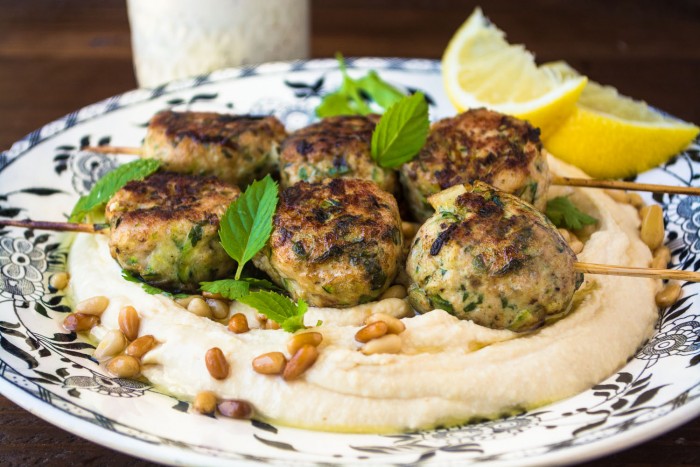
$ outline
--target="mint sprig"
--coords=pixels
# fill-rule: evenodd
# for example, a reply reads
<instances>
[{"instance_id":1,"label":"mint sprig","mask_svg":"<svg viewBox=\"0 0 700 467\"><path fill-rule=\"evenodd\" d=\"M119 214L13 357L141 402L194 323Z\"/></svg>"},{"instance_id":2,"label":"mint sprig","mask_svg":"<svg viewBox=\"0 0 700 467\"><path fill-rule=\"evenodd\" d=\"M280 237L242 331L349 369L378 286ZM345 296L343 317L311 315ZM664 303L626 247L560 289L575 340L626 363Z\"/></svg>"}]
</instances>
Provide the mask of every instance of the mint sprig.
<instances>
[{"instance_id":1,"label":"mint sprig","mask_svg":"<svg viewBox=\"0 0 700 467\"><path fill-rule=\"evenodd\" d=\"M160 161L153 159L139 159L120 166L108 173L95 183L88 195L82 196L75 205L69 218L69 222L82 222L88 214L99 208L103 208L112 196L125 185L130 181L137 180L141 180L155 172L160 166Z\"/></svg>"},{"instance_id":2,"label":"mint sprig","mask_svg":"<svg viewBox=\"0 0 700 467\"><path fill-rule=\"evenodd\" d=\"M215 294L220 294L225 298L231 300L237 300L249 294L250 288L263 289L263 290L280 291L282 290L269 281L263 279L249 278L244 278L240 280L230 279L225 279L208 282L201 282L200 285L201 290Z\"/></svg>"},{"instance_id":3,"label":"mint sprig","mask_svg":"<svg viewBox=\"0 0 700 467\"><path fill-rule=\"evenodd\" d=\"M336 56L343 79L340 88L336 91L325 95L316 109L316 114L321 118L340 115L367 115L373 111L367 99L376 102L381 108L386 109L405 96L400 90L383 80L379 76L374 70L369 71L367 75L358 79L354 79L348 75L343 55L337 52Z\"/></svg>"},{"instance_id":4,"label":"mint sprig","mask_svg":"<svg viewBox=\"0 0 700 467\"><path fill-rule=\"evenodd\" d=\"M283 330L291 333L304 328L303 317L308 309L307 303L301 298L296 304L290 299L277 293L265 291L252 292L245 296L237 300L255 309L270 319L278 323Z\"/></svg>"},{"instance_id":5,"label":"mint sprig","mask_svg":"<svg viewBox=\"0 0 700 467\"><path fill-rule=\"evenodd\" d=\"M545 214L556 227L565 228L571 230L579 230L585 225L595 224L597 219L579 210L570 200L567 196L561 196L550 199L547 203Z\"/></svg>"},{"instance_id":6,"label":"mint sprig","mask_svg":"<svg viewBox=\"0 0 700 467\"><path fill-rule=\"evenodd\" d=\"M248 282L234 279L224 279L210 282L201 282L200 287L202 291L209 292L213 294L220 294L225 298L231 300L236 300L248 294L250 285Z\"/></svg>"},{"instance_id":7,"label":"mint sprig","mask_svg":"<svg viewBox=\"0 0 700 467\"><path fill-rule=\"evenodd\" d=\"M272 220L278 200L278 185L268 174L263 180L253 182L229 207L220 222L219 235L223 248L238 264L235 276L235 280L239 280L245 264L264 246L272 232Z\"/></svg>"},{"instance_id":8,"label":"mint sprig","mask_svg":"<svg viewBox=\"0 0 700 467\"><path fill-rule=\"evenodd\" d=\"M375 162L383 168L395 168L406 162L410 161L422 148L427 138L429 128L428 105L423 94L418 92L410 96L405 97L391 106L382 116L374 130L371 143L371 155Z\"/></svg>"}]
</instances>

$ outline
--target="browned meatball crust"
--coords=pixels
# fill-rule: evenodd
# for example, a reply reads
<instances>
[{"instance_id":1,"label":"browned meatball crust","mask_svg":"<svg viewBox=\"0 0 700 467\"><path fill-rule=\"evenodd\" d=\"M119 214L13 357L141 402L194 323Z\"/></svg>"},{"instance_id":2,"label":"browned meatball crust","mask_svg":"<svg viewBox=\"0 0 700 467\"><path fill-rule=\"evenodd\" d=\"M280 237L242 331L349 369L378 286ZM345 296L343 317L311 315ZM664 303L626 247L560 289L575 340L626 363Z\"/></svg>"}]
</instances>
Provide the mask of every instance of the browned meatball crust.
<instances>
[{"instance_id":1,"label":"browned meatball crust","mask_svg":"<svg viewBox=\"0 0 700 467\"><path fill-rule=\"evenodd\" d=\"M431 195L456 184L469 183L479 180L490 184L499 189L515 195L543 210L546 203L546 193L549 185L548 168L539 135L539 129L534 128L526 121L482 108L470 110L454 117L443 119L432 125L426 144L415 159L401 167L401 176L409 204L414 215L420 221L427 219L433 211L426 199Z\"/></svg>"},{"instance_id":2,"label":"browned meatball crust","mask_svg":"<svg viewBox=\"0 0 700 467\"><path fill-rule=\"evenodd\" d=\"M401 223L395 199L371 182L357 179L328 179L316 184L300 182L281 192L279 205L274 220L273 231L267 245L254 259L255 265L269 274L276 283L290 292L294 299L302 298L313 306L349 307L375 299L390 285L397 274L402 257L402 238Z\"/></svg>"},{"instance_id":3,"label":"browned meatball crust","mask_svg":"<svg viewBox=\"0 0 700 467\"><path fill-rule=\"evenodd\" d=\"M264 116L234 115L209 112L175 112L167 110L158 113L150 120L143 146L143 157L154 158L162 161L162 166L165 170L198 175L212 175L226 182L239 186L243 186L275 170L277 166L279 146L286 135L285 128L279 120L272 116Z\"/></svg>"},{"instance_id":4,"label":"browned meatball crust","mask_svg":"<svg viewBox=\"0 0 700 467\"><path fill-rule=\"evenodd\" d=\"M393 194L397 188L398 179L395 170L379 167L371 157L371 145L372 133L380 117L373 114L366 116L339 116L325 118L319 122L303 128L293 133L283 142L280 155L281 187L286 188L300 181L315 183L327 178L355 178L374 181L380 188Z\"/></svg>"},{"instance_id":5,"label":"browned meatball crust","mask_svg":"<svg viewBox=\"0 0 700 467\"><path fill-rule=\"evenodd\" d=\"M158 172L142 181L130 181L112 197L107 205L105 214L111 230L109 245L111 253L124 270L128 271L155 286L173 291L197 291L201 282L223 278L234 269L235 264L219 243L218 230L220 219L230 203L238 197L240 190L213 177L200 177L171 173Z\"/></svg>"},{"instance_id":6,"label":"browned meatball crust","mask_svg":"<svg viewBox=\"0 0 700 467\"><path fill-rule=\"evenodd\" d=\"M540 327L548 319L564 315L583 276L574 270L576 257L557 230L540 211L515 196L499 191L481 182L475 182L474 186L458 185L429 198L436 211L420 228L410 250L406 268L412 282L409 288L409 301L418 311L425 312L440 308L461 319L466 319L491 328L525 331Z\"/></svg>"}]
</instances>

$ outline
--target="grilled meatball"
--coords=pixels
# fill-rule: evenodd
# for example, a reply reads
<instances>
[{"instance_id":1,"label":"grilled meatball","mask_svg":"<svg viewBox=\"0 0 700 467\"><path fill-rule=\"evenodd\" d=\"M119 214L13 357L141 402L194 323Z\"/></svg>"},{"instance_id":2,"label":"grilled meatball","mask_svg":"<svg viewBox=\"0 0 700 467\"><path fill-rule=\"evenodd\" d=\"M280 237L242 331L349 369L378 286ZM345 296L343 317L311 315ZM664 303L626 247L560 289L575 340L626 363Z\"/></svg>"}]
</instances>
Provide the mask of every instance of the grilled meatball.
<instances>
[{"instance_id":1,"label":"grilled meatball","mask_svg":"<svg viewBox=\"0 0 700 467\"><path fill-rule=\"evenodd\" d=\"M549 184L548 168L539 137L539 129L533 128L528 122L485 109L473 109L451 118L443 119L432 125L426 144L414 160L401 166L401 177L409 204L414 215L420 222L426 219L434 212L427 200L430 195L457 184L470 183L479 180L490 184L499 189L516 195L543 211L546 203L546 195Z\"/></svg>"},{"instance_id":2,"label":"grilled meatball","mask_svg":"<svg viewBox=\"0 0 700 467\"><path fill-rule=\"evenodd\" d=\"M371 182L363 180L337 178L314 184L300 182L282 191L274 222L273 231L268 243L254 259L254 264L267 273L278 284L290 292L294 299L304 298L311 306L349 307L375 299L391 284L397 273L402 256L402 238L401 223L395 199Z\"/></svg>"},{"instance_id":3,"label":"grilled meatball","mask_svg":"<svg viewBox=\"0 0 700 467\"><path fill-rule=\"evenodd\" d=\"M110 252L122 268L140 277L150 284L172 291L196 291L200 282L222 278L232 271L235 265L219 243L218 230L220 217L224 214L229 204L239 196L240 190L213 177L200 177L158 172L142 181L129 182L113 196L107 205L105 214L111 230L110 241Z\"/></svg>"},{"instance_id":4,"label":"grilled meatball","mask_svg":"<svg viewBox=\"0 0 700 467\"><path fill-rule=\"evenodd\" d=\"M356 178L374 181L382 190L394 193L398 186L397 174L394 170L380 167L371 159L371 145L372 133L380 117L376 114L366 116L343 116L329 117L293 133L283 142L280 155L281 186L286 188L300 181L315 183L327 178Z\"/></svg>"},{"instance_id":5,"label":"grilled meatball","mask_svg":"<svg viewBox=\"0 0 700 467\"><path fill-rule=\"evenodd\" d=\"M167 110L158 113L150 120L143 146L143 157L159 159L163 162L162 166L165 170L198 175L213 175L228 183L243 186L275 170L278 162L278 148L287 133L280 121L273 116L261 117L245 115L233 115L208 112L175 112Z\"/></svg>"},{"instance_id":6,"label":"grilled meatball","mask_svg":"<svg viewBox=\"0 0 700 467\"><path fill-rule=\"evenodd\" d=\"M470 320L489 328L525 331L539 327L548 319L565 314L575 292L584 278L574 270L575 255L556 229L541 212L515 196L499 191L484 183L475 182L473 186L459 184L428 199L436 211L419 230L410 250L406 268L412 282L409 288L409 299L414 308L421 312L440 308L461 319Z\"/></svg>"}]
</instances>

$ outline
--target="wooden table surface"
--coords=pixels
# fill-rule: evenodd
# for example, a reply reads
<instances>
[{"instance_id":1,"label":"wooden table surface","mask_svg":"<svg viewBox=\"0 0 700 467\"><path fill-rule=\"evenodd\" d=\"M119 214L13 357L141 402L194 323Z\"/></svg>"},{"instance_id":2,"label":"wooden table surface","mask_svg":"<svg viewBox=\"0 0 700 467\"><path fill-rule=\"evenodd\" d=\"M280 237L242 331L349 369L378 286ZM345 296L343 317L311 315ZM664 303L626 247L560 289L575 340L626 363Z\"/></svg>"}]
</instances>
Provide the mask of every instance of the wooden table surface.
<instances>
[{"instance_id":1,"label":"wooden table surface","mask_svg":"<svg viewBox=\"0 0 700 467\"><path fill-rule=\"evenodd\" d=\"M511 42L523 43L536 54L540 62L563 59L594 80L617 87L622 93L640 99L681 118L698 123L700 119L699 79L700 75L700 3L696 1L595 1L575 2L532 0L526 2L498 0L483 3L485 13L505 32ZM77 108L136 87L131 60L129 30L124 0L0 0L0 149L5 149L30 131ZM338 50L349 56L398 56L439 58L450 36L475 7L474 2L442 0L312 0L312 57L328 57ZM147 462L111 450L65 432L27 412L0 395L0 465L153 465ZM596 461L589 465L615 466L700 465L700 417L653 440Z\"/></svg>"}]
</instances>

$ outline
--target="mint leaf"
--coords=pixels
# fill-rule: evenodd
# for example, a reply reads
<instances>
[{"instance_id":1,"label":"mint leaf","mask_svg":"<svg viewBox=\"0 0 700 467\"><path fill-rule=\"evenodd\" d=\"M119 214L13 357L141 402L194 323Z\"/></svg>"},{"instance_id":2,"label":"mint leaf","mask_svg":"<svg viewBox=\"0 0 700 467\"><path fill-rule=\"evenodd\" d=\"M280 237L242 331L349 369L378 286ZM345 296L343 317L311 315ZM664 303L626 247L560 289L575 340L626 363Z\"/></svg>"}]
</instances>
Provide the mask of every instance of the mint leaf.
<instances>
[{"instance_id":1,"label":"mint leaf","mask_svg":"<svg viewBox=\"0 0 700 467\"><path fill-rule=\"evenodd\" d=\"M425 143L429 131L428 105L422 93L418 92L413 95L405 97L390 107L381 118L372 134L371 149L372 158L383 168L395 168L410 160L418 153Z\"/></svg>"},{"instance_id":2,"label":"mint leaf","mask_svg":"<svg viewBox=\"0 0 700 467\"><path fill-rule=\"evenodd\" d=\"M316 112L317 116L322 118L340 115L353 115L356 113L356 109L351 106L348 101L348 96L339 91L334 93L325 95L318 107L317 105Z\"/></svg>"},{"instance_id":3,"label":"mint leaf","mask_svg":"<svg viewBox=\"0 0 700 467\"><path fill-rule=\"evenodd\" d=\"M373 111L365 98L368 97L385 110L404 96L402 92L380 78L376 71L370 70L367 75L356 80L348 75L343 55L337 52L336 57L343 79L340 88L334 92L326 94L316 109L316 114L321 118L340 115L367 115Z\"/></svg>"},{"instance_id":4,"label":"mint leaf","mask_svg":"<svg viewBox=\"0 0 700 467\"><path fill-rule=\"evenodd\" d=\"M582 212L572 203L568 197L564 196L560 196L551 199L547 202L546 211L546 215L552 222L555 226L572 230L579 230L585 225L595 224L597 219Z\"/></svg>"},{"instance_id":5,"label":"mint leaf","mask_svg":"<svg viewBox=\"0 0 700 467\"><path fill-rule=\"evenodd\" d=\"M228 208L220 223L219 236L224 249L238 264L235 279L239 279L244 266L266 243L272 231L272 220L278 200L278 184L268 175L262 180L253 182Z\"/></svg>"},{"instance_id":6,"label":"mint leaf","mask_svg":"<svg viewBox=\"0 0 700 467\"><path fill-rule=\"evenodd\" d=\"M246 282L252 287L259 289L274 291L284 292L284 290L273 283L269 281L264 279L251 278L247 278L249 277L240 279Z\"/></svg>"},{"instance_id":7,"label":"mint leaf","mask_svg":"<svg viewBox=\"0 0 700 467\"><path fill-rule=\"evenodd\" d=\"M237 300L249 294L251 287L258 289L269 290L284 291L269 281L263 279L249 278L243 278L239 280L231 279L225 279L208 282L200 282L200 290L216 294L220 294L225 298L232 300Z\"/></svg>"},{"instance_id":8,"label":"mint leaf","mask_svg":"<svg viewBox=\"0 0 700 467\"><path fill-rule=\"evenodd\" d=\"M380 78L376 71L370 70L366 76L357 80L357 86L363 91L368 94L370 98L383 108L386 109L395 103L401 100L405 95L395 87L384 81Z\"/></svg>"},{"instance_id":9,"label":"mint leaf","mask_svg":"<svg viewBox=\"0 0 700 467\"><path fill-rule=\"evenodd\" d=\"M303 321L303 317L308 308L307 303L301 298L296 305L291 299L276 293L267 291L250 292L248 295L240 298L239 302L243 303L255 309L270 319L278 323L282 329L290 333L305 328Z\"/></svg>"},{"instance_id":10,"label":"mint leaf","mask_svg":"<svg viewBox=\"0 0 700 467\"><path fill-rule=\"evenodd\" d=\"M140 159L120 166L108 173L95 184L88 195L81 196L74 208L69 218L69 222L82 222L89 213L98 208L103 207L115 193L130 181L135 180L141 180L155 172L160 167L160 161L153 159Z\"/></svg>"},{"instance_id":11,"label":"mint leaf","mask_svg":"<svg viewBox=\"0 0 700 467\"><path fill-rule=\"evenodd\" d=\"M230 279L225 279L221 280L208 282L201 282L200 285L201 290L215 294L220 294L225 298L232 300L237 300L249 293L249 283L245 281Z\"/></svg>"}]
</instances>

